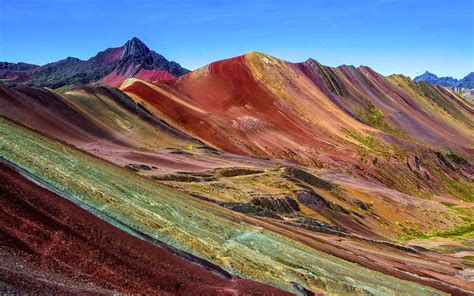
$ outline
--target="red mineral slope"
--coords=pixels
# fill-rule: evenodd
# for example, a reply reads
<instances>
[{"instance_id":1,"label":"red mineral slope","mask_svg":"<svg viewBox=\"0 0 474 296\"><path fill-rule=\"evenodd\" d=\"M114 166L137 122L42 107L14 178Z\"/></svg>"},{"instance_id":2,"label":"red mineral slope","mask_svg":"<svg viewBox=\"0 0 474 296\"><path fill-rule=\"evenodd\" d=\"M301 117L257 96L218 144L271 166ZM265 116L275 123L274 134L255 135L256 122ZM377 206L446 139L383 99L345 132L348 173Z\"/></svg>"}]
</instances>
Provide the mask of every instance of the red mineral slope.
<instances>
[{"instance_id":1,"label":"red mineral slope","mask_svg":"<svg viewBox=\"0 0 474 296\"><path fill-rule=\"evenodd\" d=\"M8 87L0 83L0 114L52 137L63 141L122 166L138 164L148 165L149 173L160 171L198 170L239 165L247 163L251 166L269 166L261 161L251 160L241 156L227 154L211 149L192 137L172 127L160 118L155 117L142 105L136 102L118 89L106 87L79 87L62 94L56 91L44 88Z\"/></svg>"},{"instance_id":2,"label":"red mineral slope","mask_svg":"<svg viewBox=\"0 0 474 296\"><path fill-rule=\"evenodd\" d=\"M143 80L153 82L157 82L163 80L168 80L176 77L166 71L160 70L149 70L141 68L134 74L132 73L132 69L128 69L121 73L114 71L106 76L101 80L101 84L110 86L117 87L125 80L131 77L134 77Z\"/></svg>"},{"instance_id":3,"label":"red mineral slope","mask_svg":"<svg viewBox=\"0 0 474 296\"><path fill-rule=\"evenodd\" d=\"M85 294L142 293L166 295L233 295L238 294L267 295L288 295L290 294L259 283L237 278L229 274L218 267L164 245L160 246L137 238L93 215L77 205L29 180L9 165L2 162L0 168L0 277L3 291L14 293L34 293L38 291L49 294Z\"/></svg>"},{"instance_id":4,"label":"red mineral slope","mask_svg":"<svg viewBox=\"0 0 474 296\"><path fill-rule=\"evenodd\" d=\"M259 54L253 53L248 55L214 63L193 72L179 79L156 85L133 79L124 83L121 88L131 96L144 102L158 114L182 129L196 136L205 142L227 151L255 156L294 159L306 162L317 162L321 151L335 151L339 154L354 154L354 149L336 137L348 140L352 139L342 132L343 128L371 129L358 122L343 112L317 89L301 89L296 97L285 93L297 83L303 88L312 83L296 67L289 68L286 62L274 60ZM270 66L270 72L277 81L260 82L254 67L262 61ZM287 80L287 85L281 85L288 69L292 70L291 75L300 79Z\"/></svg>"},{"instance_id":5,"label":"red mineral slope","mask_svg":"<svg viewBox=\"0 0 474 296\"><path fill-rule=\"evenodd\" d=\"M455 152L472 159L473 108L453 94L438 87L413 83L410 79L397 76L386 78L365 67L358 68L342 66L338 68L325 67L312 60L299 64L289 63L264 54L252 52L243 56L216 62L176 79L153 84L135 79L129 79L120 86L122 90L141 104L145 105L156 117L162 118L176 128L192 135L209 145L234 153L257 157L292 160L300 163L335 169L341 172L359 176L407 192L439 190L442 186L444 176L458 180L472 180L474 170L470 164L464 161L450 168L445 163L443 153Z\"/></svg>"},{"instance_id":6,"label":"red mineral slope","mask_svg":"<svg viewBox=\"0 0 474 296\"><path fill-rule=\"evenodd\" d=\"M330 154L335 150L338 155L353 151L348 142L357 142L344 131L352 131L381 136L385 134L399 132L437 147L472 154L470 147L474 109L455 95L437 87L419 85L408 79L395 76L388 79L366 67L357 68L346 66L335 68L324 67L312 60L299 64L293 64L259 53L251 53L235 58L216 62L177 79L161 82L155 85L132 79L121 85L124 91L153 107L177 126L190 132L204 141L225 150L259 156L278 158L298 158L310 160L318 156L321 151Z\"/></svg>"}]
</instances>

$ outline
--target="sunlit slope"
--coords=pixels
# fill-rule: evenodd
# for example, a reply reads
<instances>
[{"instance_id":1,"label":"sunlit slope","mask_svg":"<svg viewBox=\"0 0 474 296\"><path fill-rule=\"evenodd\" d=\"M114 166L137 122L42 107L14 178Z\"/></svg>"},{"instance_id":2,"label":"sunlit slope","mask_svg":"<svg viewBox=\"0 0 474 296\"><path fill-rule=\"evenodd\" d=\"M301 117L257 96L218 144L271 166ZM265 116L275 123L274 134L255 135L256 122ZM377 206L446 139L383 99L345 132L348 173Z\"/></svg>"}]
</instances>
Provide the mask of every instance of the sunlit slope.
<instances>
[{"instance_id":1,"label":"sunlit slope","mask_svg":"<svg viewBox=\"0 0 474 296\"><path fill-rule=\"evenodd\" d=\"M333 102L316 88L311 88L311 82L289 64L258 53L252 53L243 56L214 63L195 71L173 83L156 85L136 80L126 81L121 88L132 97L142 99L146 105L167 117L172 123L185 129L205 142L228 151L263 157L295 159L307 163L317 163L320 158L328 158L318 152L335 150L339 153L354 153L353 149L344 142L353 140L344 132L342 128L370 129L339 110ZM298 83L301 90L297 95L291 92L294 83ZM265 71L268 81L264 81L261 71Z\"/></svg>"},{"instance_id":2,"label":"sunlit slope","mask_svg":"<svg viewBox=\"0 0 474 296\"><path fill-rule=\"evenodd\" d=\"M416 83L402 76L384 77L367 67L342 66L337 68L325 67L313 60L298 64L289 63L264 54L253 52L246 55L213 63L175 80L153 84L133 79L124 82L121 87L125 92L155 108L176 125L186 129L204 141L225 150L259 156L293 159L305 162L318 162L318 158L328 161L320 153L325 152L329 158L334 154L352 153L354 147L347 142L365 145L347 133L359 133L381 137L386 134L417 143L425 142L439 149L451 150L472 155L470 134L473 130L473 108L456 95L438 87Z\"/></svg>"},{"instance_id":3,"label":"sunlit slope","mask_svg":"<svg viewBox=\"0 0 474 296\"><path fill-rule=\"evenodd\" d=\"M297 65L264 54L253 52L242 56L213 63L174 80L154 84L135 79L126 80L120 88L136 101L145 106L158 118L162 118L173 126L212 146L231 152L255 157L291 160L303 164L336 170L342 173L357 176L411 194L419 195L449 193L464 199L473 199L470 182L473 178L472 151L472 108L455 95L441 88L414 83L405 77L399 83L396 77L386 78L365 67L358 68L343 66L336 68L325 67L312 60Z\"/></svg>"},{"instance_id":4,"label":"sunlit slope","mask_svg":"<svg viewBox=\"0 0 474 296\"><path fill-rule=\"evenodd\" d=\"M217 264L236 274L288 290L296 292L293 282L315 291L349 294L375 293L380 295L401 294L442 294L432 289L384 275L314 250L292 240L251 225L252 219L195 199L124 170L94 157L44 137L37 133L20 126L8 120L0 118L0 156L12 163L20 166L52 188L83 204L98 210L102 218L110 217L163 242Z\"/></svg>"},{"instance_id":5,"label":"sunlit slope","mask_svg":"<svg viewBox=\"0 0 474 296\"><path fill-rule=\"evenodd\" d=\"M364 123L396 136L407 138L428 144L441 149L456 151L472 155L472 139L474 111L472 106L455 94L441 87L429 85L428 83L416 83L409 78L401 75L393 75L387 78L379 74L368 67L362 66L358 68L346 65L335 68L323 66L314 60L310 59L298 65L313 81L326 94L342 109Z\"/></svg>"}]
</instances>

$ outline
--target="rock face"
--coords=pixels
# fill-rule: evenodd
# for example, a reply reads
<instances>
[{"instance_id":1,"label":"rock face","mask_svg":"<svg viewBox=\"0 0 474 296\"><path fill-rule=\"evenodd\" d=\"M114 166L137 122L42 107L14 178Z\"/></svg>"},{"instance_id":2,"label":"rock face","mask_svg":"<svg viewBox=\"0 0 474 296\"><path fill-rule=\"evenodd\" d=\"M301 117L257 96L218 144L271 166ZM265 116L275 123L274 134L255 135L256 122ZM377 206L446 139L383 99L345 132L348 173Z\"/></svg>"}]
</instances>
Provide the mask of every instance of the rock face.
<instances>
[{"instance_id":1,"label":"rock face","mask_svg":"<svg viewBox=\"0 0 474 296\"><path fill-rule=\"evenodd\" d=\"M169 61L161 55L151 50L141 41L137 38L133 38L122 46L117 48L110 48L98 53L97 55L85 61L71 57L52 63L43 66L39 66L22 63L14 64L5 62L0 64L0 79L6 79L7 84L14 85L22 84L29 86L44 86L52 88L69 87L80 85L95 83L114 86L120 84L123 80L131 77L135 77L149 81L155 81L177 77L185 74L190 71L183 68L175 62Z\"/></svg>"},{"instance_id":2,"label":"rock face","mask_svg":"<svg viewBox=\"0 0 474 296\"><path fill-rule=\"evenodd\" d=\"M414 81L418 82L425 81L429 83L434 85L438 85L446 87L453 87L470 88L474 88L474 72L470 73L463 78L459 80L452 77L439 77L436 75L427 71L421 75L414 78Z\"/></svg>"},{"instance_id":3,"label":"rock face","mask_svg":"<svg viewBox=\"0 0 474 296\"><path fill-rule=\"evenodd\" d=\"M22 71L31 70L37 67L39 67L38 65L23 63L14 63L4 62L0 62L0 69L4 70L5 71Z\"/></svg>"}]
</instances>

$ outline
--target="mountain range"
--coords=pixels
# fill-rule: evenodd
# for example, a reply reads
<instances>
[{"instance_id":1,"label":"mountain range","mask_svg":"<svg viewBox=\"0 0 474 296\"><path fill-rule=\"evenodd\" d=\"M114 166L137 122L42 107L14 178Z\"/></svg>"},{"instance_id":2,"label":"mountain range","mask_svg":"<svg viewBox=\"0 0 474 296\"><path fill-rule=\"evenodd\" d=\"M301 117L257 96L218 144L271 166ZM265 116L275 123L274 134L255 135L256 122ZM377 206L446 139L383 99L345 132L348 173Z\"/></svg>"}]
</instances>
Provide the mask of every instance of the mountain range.
<instances>
[{"instance_id":1,"label":"mountain range","mask_svg":"<svg viewBox=\"0 0 474 296\"><path fill-rule=\"evenodd\" d=\"M6 83L13 85L22 85L39 87L62 88L67 89L77 85L81 85L97 83L103 85L117 86L125 79L132 77L136 77L150 81L162 80L180 76L189 72L189 70L183 68L175 62L169 61L161 55L149 49L142 41L137 38L133 38L120 47L114 48L109 48L100 52L95 56L85 61L71 57L41 66L22 63L17 64L5 62L0 63L0 78Z\"/></svg>"},{"instance_id":2,"label":"mountain range","mask_svg":"<svg viewBox=\"0 0 474 296\"><path fill-rule=\"evenodd\" d=\"M414 78L414 81L418 82L425 81L431 84L438 85L446 87L458 87L463 88L470 89L474 88L474 72L470 73L463 78L459 80L452 77L439 77L436 75L427 71L421 75Z\"/></svg>"},{"instance_id":3,"label":"mountain range","mask_svg":"<svg viewBox=\"0 0 474 296\"><path fill-rule=\"evenodd\" d=\"M13 293L46 293L109 294L124 293L228 295L241 294L264 295L367 295L471 295L474 216L474 107L450 89L401 75L383 76L367 66L326 66L311 58L296 64L256 51L209 64L190 72L149 50L140 40L134 38L121 47L109 49L86 61L57 62L41 67L25 64L3 64L0 91L0 288ZM57 76L64 71L75 75Z\"/></svg>"}]
</instances>

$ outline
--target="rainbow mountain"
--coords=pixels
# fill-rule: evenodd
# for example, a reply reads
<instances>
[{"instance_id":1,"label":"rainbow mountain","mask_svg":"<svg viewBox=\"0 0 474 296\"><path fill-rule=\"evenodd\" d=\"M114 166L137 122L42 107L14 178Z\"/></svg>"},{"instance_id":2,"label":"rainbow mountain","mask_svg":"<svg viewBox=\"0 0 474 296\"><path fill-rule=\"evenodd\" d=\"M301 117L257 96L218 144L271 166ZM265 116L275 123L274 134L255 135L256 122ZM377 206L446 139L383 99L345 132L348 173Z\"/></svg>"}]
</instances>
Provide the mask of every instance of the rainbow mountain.
<instances>
[{"instance_id":1,"label":"rainbow mountain","mask_svg":"<svg viewBox=\"0 0 474 296\"><path fill-rule=\"evenodd\" d=\"M400 75L385 77L366 66L325 67L313 59L294 64L262 53L253 52L227 60L217 61L189 73L166 70L169 76L114 75L113 83L104 78L115 72L76 84L39 86L32 75L22 83L16 78L0 85L1 201L0 283L5 291L21 292L110 294L127 293L228 295L233 294L272 295L334 295L469 295L474 292L472 285L474 175L473 106L448 89ZM32 71L28 65L20 64L22 71ZM134 38L131 43L143 44Z\"/></svg>"}]
</instances>

